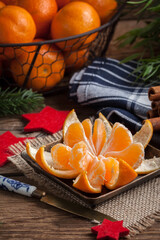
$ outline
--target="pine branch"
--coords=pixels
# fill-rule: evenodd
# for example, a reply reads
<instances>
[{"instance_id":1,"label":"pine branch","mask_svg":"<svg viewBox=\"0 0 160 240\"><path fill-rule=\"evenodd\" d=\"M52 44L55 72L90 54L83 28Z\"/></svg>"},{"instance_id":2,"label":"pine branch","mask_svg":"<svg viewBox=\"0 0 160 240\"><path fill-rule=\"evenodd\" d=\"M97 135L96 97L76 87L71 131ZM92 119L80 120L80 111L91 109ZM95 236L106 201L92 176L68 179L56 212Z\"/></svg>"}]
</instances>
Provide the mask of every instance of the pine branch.
<instances>
[{"instance_id":1,"label":"pine branch","mask_svg":"<svg viewBox=\"0 0 160 240\"><path fill-rule=\"evenodd\" d=\"M15 88L11 90L10 88L5 89L7 90L2 90L2 88L0 88L0 116L19 115L24 113L31 112L36 109L44 107L44 98L42 94L35 92L34 93L31 89L29 90L23 89L19 89Z\"/></svg>"},{"instance_id":2,"label":"pine branch","mask_svg":"<svg viewBox=\"0 0 160 240\"><path fill-rule=\"evenodd\" d=\"M142 7L137 13L137 20L139 20L139 16L141 17L144 13L149 12L156 15L155 16L155 17L146 22L146 26L142 28L137 28L132 30L121 36L117 39L119 42L119 46L122 47L129 45L134 49L136 50L137 48L137 53L134 54L124 59L122 62L126 62L130 60L137 59L138 59L140 63L135 71L138 75L137 79L141 78L145 81L149 81L158 80L160 83L160 54L159 56L160 48L160 4L159 0L134 0L132 1L128 1L129 4L136 5L141 5L142 3ZM139 51L139 48L141 48L141 51Z\"/></svg>"}]
</instances>

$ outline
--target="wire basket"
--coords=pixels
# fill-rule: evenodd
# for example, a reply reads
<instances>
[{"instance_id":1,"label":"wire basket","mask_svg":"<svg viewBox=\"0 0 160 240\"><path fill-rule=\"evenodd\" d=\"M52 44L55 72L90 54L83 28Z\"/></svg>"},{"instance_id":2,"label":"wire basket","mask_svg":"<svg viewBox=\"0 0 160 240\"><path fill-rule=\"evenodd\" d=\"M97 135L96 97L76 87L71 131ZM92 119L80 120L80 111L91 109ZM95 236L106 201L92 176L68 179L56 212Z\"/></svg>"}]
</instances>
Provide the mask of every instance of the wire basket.
<instances>
[{"instance_id":1,"label":"wire basket","mask_svg":"<svg viewBox=\"0 0 160 240\"><path fill-rule=\"evenodd\" d=\"M22 88L31 88L34 90L41 92L49 92L53 90L68 86L68 78L64 77L69 75L92 62L97 57L105 56L107 49L114 33L115 27L118 21L126 1L120 1L116 13L109 22L93 30L82 34L61 39L41 41L41 40L24 44L0 44L0 59L2 60L0 63L0 87L5 88L18 86ZM92 41L89 39L96 34L96 38ZM61 44L61 48L55 47Z\"/></svg>"}]
</instances>

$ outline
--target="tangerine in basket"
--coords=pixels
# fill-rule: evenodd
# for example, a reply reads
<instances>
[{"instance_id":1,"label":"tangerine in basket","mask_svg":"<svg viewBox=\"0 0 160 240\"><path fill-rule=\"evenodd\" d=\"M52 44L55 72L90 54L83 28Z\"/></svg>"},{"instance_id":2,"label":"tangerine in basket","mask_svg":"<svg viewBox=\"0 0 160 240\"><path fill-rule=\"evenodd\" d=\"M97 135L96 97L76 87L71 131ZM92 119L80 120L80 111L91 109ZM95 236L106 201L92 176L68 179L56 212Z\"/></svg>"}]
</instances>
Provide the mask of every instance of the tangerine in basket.
<instances>
[{"instance_id":1,"label":"tangerine in basket","mask_svg":"<svg viewBox=\"0 0 160 240\"><path fill-rule=\"evenodd\" d=\"M115 13L117 8L117 1L115 0L82 0L80 1L85 2L89 4L94 7L98 14L99 14L101 21L102 24L104 24L108 22ZM75 0L71 0L72 2L77 1Z\"/></svg>"},{"instance_id":2,"label":"tangerine in basket","mask_svg":"<svg viewBox=\"0 0 160 240\"><path fill-rule=\"evenodd\" d=\"M36 32L36 27L33 19L29 12L28 12L24 9L18 6L15 6L7 5L0 10L0 43L2 44L21 43L25 43L32 42L35 36Z\"/></svg>"},{"instance_id":3,"label":"tangerine in basket","mask_svg":"<svg viewBox=\"0 0 160 240\"><path fill-rule=\"evenodd\" d=\"M70 51L63 52L65 60L66 68L67 69L69 70L67 71L76 71L84 66L88 59L89 51L88 49L82 49L82 50L70 52Z\"/></svg>"},{"instance_id":4,"label":"tangerine in basket","mask_svg":"<svg viewBox=\"0 0 160 240\"><path fill-rule=\"evenodd\" d=\"M36 38L46 38L50 31L50 28L51 22L53 18L57 11L57 4L55 0L34 0L36 1L30 0L17 0L16 6L17 5L25 9L30 13L33 18L35 22L37 31L36 34Z\"/></svg>"},{"instance_id":5,"label":"tangerine in basket","mask_svg":"<svg viewBox=\"0 0 160 240\"><path fill-rule=\"evenodd\" d=\"M1 0L0 2L0 9L6 6L5 3L4 4Z\"/></svg>"},{"instance_id":6,"label":"tangerine in basket","mask_svg":"<svg viewBox=\"0 0 160 240\"><path fill-rule=\"evenodd\" d=\"M7 5L15 5L17 2L17 0L3 0L1 1Z\"/></svg>"},{"instance_id":7,"label":"tangerine in basket","mask_svg":"<svg viewBox=\"0 0 160 240\"><path fill-rule=\"evenodd\" d=\"M60 9L70 2L72 0L56 0L58 7L58 9Z\"/></svg>"},{"instance_id":8,"label":"tangerine in basket","mask_svg":"<svg viewBox=\"0 0 160 240\"><path fill-rule=\"evenodd\" d=\"M65 38L88 32L97 28L100 26L100 19L98 14L94 8L90 5L86 3L78 1L77 2L73 2L69 3L57 12L57 13L53 19L51 26L51 35L53 39L58 39ZM89 44L90 43L96 38L97 34L97 31L96 33L85 36L78 39L73 39L66 41L58 42L55 44L63 50L66 51L73 50L71 51L77 50L81 48L87 48Z\"/></svg>"},{"instance_id":9,"label":"tangerine in basket","mask_svg":"<svg viewBox=\"0 0 160 240\"><path fill-rule=\"evenodd\" d=\"M44 44L46 45L42 45L35 62L33 66L26 85L27 88L31 88L36 91L46 91L52 88L63 78L65 69L64 57L60 50L55 46L50 44ZM19 86L23 86L26 77L33 60L37 47L38 46L30 46L26 47L21 48L21 54L15 59L11 61L11 65L10 66L13 77L15 81ZM36 40L34 40L34 42L39 41L43 41L39 39Z\"/></svg>"}]
</instances>

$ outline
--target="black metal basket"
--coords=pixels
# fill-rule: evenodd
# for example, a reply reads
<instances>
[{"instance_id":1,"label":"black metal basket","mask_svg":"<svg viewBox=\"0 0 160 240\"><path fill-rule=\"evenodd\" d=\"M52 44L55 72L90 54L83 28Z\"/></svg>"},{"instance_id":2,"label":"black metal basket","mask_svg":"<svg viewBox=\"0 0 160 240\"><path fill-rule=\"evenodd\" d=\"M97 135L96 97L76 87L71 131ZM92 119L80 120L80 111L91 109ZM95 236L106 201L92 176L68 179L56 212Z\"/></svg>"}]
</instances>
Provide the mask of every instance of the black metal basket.
<instances>
[{"instance_id":1,"label":"black metal basket","mask_svg":"<svg viewBox=\"0 0 160 240\"><path fill-rule=\"evenodd\" d=\"M117 10L115 14L110 21L100 27L88 32L82 34L61 39L40 41L23 44L0 44L0 59L2 59L2 66L0 66L0 86L2 88L19 86L22 88L28 88L32 87L32 89L42 92L47 92L56 87L63 87L67 85L66 76L81 68L85 65L86 66L90 63L97 57L105 56L107 50L110 42L114 33L115 27L118 21L122 11L125 5L126 1L120 1ZM53 44L57 44L58 43L63 43L63 49L53 48ZM55 57L50 60L45 60L44 56L47 56L49 58L51 53L54 53ZM90 42L86 42L93 34L97 35L95 39ZM23 58L19 57L21 53L25 53ZM74 58L70 61L70 57L74 53ZM75 51L73 47L78 44ZM62 61L62 50L63 52L63 61ZM43 66L43 74L41 72ZM37 82L37 77L38 79L38 85Z\"/></svg>"}]
</instances>

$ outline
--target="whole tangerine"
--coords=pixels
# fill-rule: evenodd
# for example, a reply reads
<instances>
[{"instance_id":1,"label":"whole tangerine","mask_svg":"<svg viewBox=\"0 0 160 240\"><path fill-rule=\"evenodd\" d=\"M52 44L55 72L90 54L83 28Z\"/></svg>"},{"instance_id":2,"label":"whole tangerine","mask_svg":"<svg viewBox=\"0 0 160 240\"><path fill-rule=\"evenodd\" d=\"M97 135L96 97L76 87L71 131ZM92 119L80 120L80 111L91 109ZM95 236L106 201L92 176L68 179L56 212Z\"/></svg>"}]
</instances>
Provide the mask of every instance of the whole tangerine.
<instances>
[{"instance_id":1,"label":"whole tangerine","mask_svg":"<svg viewBox=\"0 0 160 240\"><path fill-rule=\"evenodd\" d=\"M1 0L4 4L9 5L15 5L17 2L17 0Z\"/></svg>"},{"instance_id":2,"label":"whole tangerine","mask_svg":"<svg viewBox=\"0 0 160 240\"><path fill-rule=\"evenodd\" d=\"M44 44L46 45L42 45L33 66L28 79L26 85L27 88L31 88L35 91L45 91L49 90L55 86L63 77L64 76L65 66L63 54L61 52L57 47L52 44ZM12 60L11 63L10 67L13 77L15 81L19 86L23 86L24 82L25 84L25 79L29 70L36 52L37 46L33 45L34 46L29 46L21 48L22 52L21 55L19 55L17 59ZM45 40L39 39L35 39L34 42L44 41Z\"/></svg>"},{"instance_id":3,"label":"whole tangerine","mask_svg":"<svg viewBox=\"0 0 160 240\"><path fill-rule=\"evenodd\" d=\"M98 14L99 14L101 21L102 24L104 24L108 22L115 13L117 8L117 1L115 0L82 0L80 1L85 2L89 4L94 7ZM71 0L71 2L77 1L75 0Z\"/></svg>"},{"instance_id":4,"label":"whole tangerine","mask_svg":"<svg viewBox=\"0 0 160 240\"><path fill-rule=\"evenodd\" d=\"M89 50L87 49L82 49L82 50L70 52L64 52L64 56L66 67L67 70L70 71L76 71L83 67L87 61L88 60Z\"/></svg>"},{"instance_id":5,"label":"whole tangerine","mask_svg":"<svg viewBox=\"0 0 160 240\"><path fill-rule=\"evenodd\" d=\"M94 8L90 5L86 3L78 1L77 2L73 2L69 3L62 8L58 12L53 19L51 27L51 35L53 39L58 39L65 38L88 32L97 28L100 26L100 19L98 14ZM95 33L86 35L82 37L77 39L77 38L66 41L57 42L56 45L65 51L73 50L77 50L81 48L87 48L90 43L95 39L98 33L96 31Z\"/></svg>"},{"instance_id":6,"label":"whole tangerine","mask_svg":"<svg viewBox=\"0 0 160 240\"><path fill-rule=\"evenodd\" d=\"M70 2L72 0L56 0L58 7L58 9L60 9Z\"/></svg>"},{"instance_id":7,"label":"whole tangerine","mask_svg":"<svg viewBox=\"0 0 160 240\"><path fill-rule=\"evenodd\" d=\"M30 0L17 0L17 5L24 8L25 9L31 14L35 22L37 31L36 34L36 38L46 38L50 31L50 28L51 22L58 9L57 4L55 0L34 0L36 1Z\"/></svg>"},{"instance_id":8,"label":"whole tangerine","mask_svg":"<svg viewBox=\"0 0 160 240\"><path fill-rule=\"evenodd\" d=\"M7 5L0 10L0 43L4 44L19 43L25 43L32 42L35 36L36 32L36 27L33 19L31 15L26 10L22 8L17 6Z\"/></svg>"},{"instance_id":9,"label":"whole tangerine","mask_svg":"<svg viewBox=\"0 0 160 240\"><path fill-rule=\"evenodd\" d=\"M1 0L0 2L0 9L6 6L5 3L4 4Z\"/></svg>"}]
</instances>

